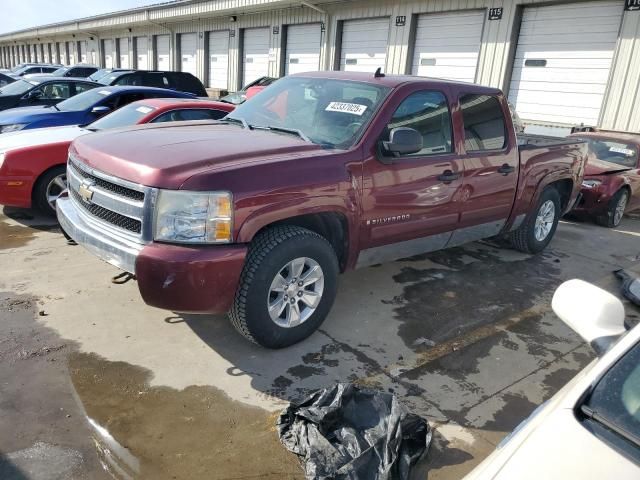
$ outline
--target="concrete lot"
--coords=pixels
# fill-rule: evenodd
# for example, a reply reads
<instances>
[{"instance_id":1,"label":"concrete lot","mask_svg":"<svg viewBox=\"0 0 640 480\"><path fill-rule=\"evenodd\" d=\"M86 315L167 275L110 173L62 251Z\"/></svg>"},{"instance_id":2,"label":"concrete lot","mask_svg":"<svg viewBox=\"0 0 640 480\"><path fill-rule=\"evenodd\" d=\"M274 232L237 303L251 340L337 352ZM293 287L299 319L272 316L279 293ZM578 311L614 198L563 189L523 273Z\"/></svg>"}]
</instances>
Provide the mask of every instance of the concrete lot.
<instances>
[{"instance_id":1,"label":"concrete lot","mask_svg":"<svg viewBox=\"0 0 640 480\"><path fill-rule=\"evenodd\" d=\"M432 451L414 472L414 478L458 479L490 453L504 436L592 359L592 352L550 312L550 298L562 280L579 277L618 293L612 270L622 267L640 272L640 219L626 218L617 230L608 230L586 222L563 222L548 251L534 258L484 242L351 273L342 276L336 305L319 332L303 343L282 351L267 351L243 341L224 318L184 316L143 305L134 282L119 286L109 281L118 272L78 247L69 247L54 225L31 212L5 208L0 223L0 478L108 478L102 464L120 477L194 479L303 478L296 460L279 445L274 423L278 411L289 401L337 381L352 381L397 393L412 410L428 418L436 430ZM638 319L639 311L628 305L628 313Z\"/></svg>"}]
</instances>

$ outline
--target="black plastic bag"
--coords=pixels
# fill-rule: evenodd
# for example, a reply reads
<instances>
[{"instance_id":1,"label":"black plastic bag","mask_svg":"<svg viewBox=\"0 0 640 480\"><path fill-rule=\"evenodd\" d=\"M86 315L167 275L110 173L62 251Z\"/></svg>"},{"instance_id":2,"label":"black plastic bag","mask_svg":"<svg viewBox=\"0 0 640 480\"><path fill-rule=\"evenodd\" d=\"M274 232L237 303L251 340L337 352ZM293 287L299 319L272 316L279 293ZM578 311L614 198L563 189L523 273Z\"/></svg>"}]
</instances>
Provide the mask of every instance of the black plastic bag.
<instances>
[{"instance_id":1,"label":"black plastic bag","mask_svg":"<svg viewBox=\"0 0 640 480\"><path fill-rule=\"evenodd\" d=\"M299 404L292 404L282 412L278 420L278 431L282 445L302 459L307 479L393 480L405 480L409 478L410 468L426 453L431 442L432 432L426 420L409 412L393 395L362 388L352 384L337 384L332 387L318 391Z\"/></svg>"},{"instance_id":2,"label":"black plastic bag","mask_svg":"<svg viewBox=\"0 0 640 480\"><path fill-rule=\"evenodd\" d=\"M620 269L613 272L618 278L622 280L622 292L625 297L633 303L638 306L640 306L640 279L632 276L624 270Z\"/></svg>"}]
</instances>

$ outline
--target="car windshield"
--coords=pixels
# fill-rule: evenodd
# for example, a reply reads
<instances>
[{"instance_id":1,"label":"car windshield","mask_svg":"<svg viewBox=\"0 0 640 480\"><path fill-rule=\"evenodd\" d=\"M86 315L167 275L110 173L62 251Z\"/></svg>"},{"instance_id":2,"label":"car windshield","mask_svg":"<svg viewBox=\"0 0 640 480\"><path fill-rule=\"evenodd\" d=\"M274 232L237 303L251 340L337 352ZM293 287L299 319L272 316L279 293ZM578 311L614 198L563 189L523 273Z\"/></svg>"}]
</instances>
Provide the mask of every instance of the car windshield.
<instances>
[{"instance_id":1,"label":"car windshield","mask_svg":"<svg viewBox=\"0 0 640 480\"><path fill-rule=\"evenodd\" d=\"M97 82L105 85L109 85L116 79L122 75L124 73L110 72L98 79Z\"/></svg>"},{"instance_id":2,"label":"car windshield","mask_svg":"<svg viewBox=\"0 0 640 480\"><path fill-rule=\"evenodd\" d=\"M624 437L626 439L640 441L640 343L633 347L603 376L587 399L582 409L591 418Z\"/></svg>"},{"instance_id":3,"label":"car windshield","mask_svg":"<svg viewBox=\"0 0 640 480\"><path fill-rule=\"evenodd\" d=\"M139 120L155 110L157 108L136 102L125 106L99 119L87 126L87 129L96 131L133 125L137 124Z\"/></svg>"},{"instance_id":4,"label":"car windshield","mask_svg":"<svg viewBox=\"0 0 640 480\"><path fill-rule=\"evenodd\" d=\"M637 166L638 154L638 149L634 145L614 140L608 140L589 138L582 138L588 142L591 152L600 160L616 164L621 166L634 168Z\"/></svg>"},{"instance_id":5,"label":"car windshield","mask_svg":"<svg viewBox=\"0 0 640 480\"><path fill-rule=\"evenodd\" d=\"M88 77L91 80L96 81L112 72L114 70L110 69L102 69L98 70Z\"/></svg>"},{"instance_id":6,"label":"car windshield","mask_svg":"<svg viewBox=\"0 0 640 480\"><path fill-rule=\"evenodd\" d=\"M51 72L52 76L64 76L70 69L66 67L62 67L64 68L58 68L58 69Z\"/></svg>"},{"instance_id":7,"label":"car windshield","mask_svg":"<svg viewBox=\"0 0 640 480\"><path fill-rule=\"evenodd\" d=\"M39 82L23 80L19 80L3 87L0 91L1 94L6 95L19 95L24 93L31 89L39 84Z\"/></svg>"},{"instance_id":8,"label":"car windshield","mask_svg":"<svg viewBox=\"0 0 640 480\"><path fill-rule=\"evenodd\" d=\"M238 107L227 119L240 122L251 128L273 129L279 133L291 133L326 147L347 148L357 141L361 133L371 120L375 112L389 92L388 88L360 82L320 78L296 77L284 77Z\"/></svg>"},{"instance_id":9,"label":"car windshield","mask_svg":"<svg viewBox=\"0 0 640 480\"><path fill-rule=\"evenodd\" d=\"M111 91L99 89L91 89L68 99L58 104L57 103L57 108L62 111L84 111L94 106L107 96L111 95Z\"/></svg>"}]
</instances>

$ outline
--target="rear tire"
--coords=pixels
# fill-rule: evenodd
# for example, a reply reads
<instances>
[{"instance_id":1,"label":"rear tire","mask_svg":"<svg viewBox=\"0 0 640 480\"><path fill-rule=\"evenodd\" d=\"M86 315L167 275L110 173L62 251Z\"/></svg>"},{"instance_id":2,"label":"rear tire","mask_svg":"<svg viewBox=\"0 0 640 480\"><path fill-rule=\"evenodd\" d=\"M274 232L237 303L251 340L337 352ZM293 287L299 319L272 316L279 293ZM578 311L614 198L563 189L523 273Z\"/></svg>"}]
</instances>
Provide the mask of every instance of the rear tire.
<instances>
[{"instance_id":1,"label":"rear tire","mask_svg":"<svg viewBox=\"0 0 640 480\"><path fill-rule=\"evenodd\" d=\"M56 216L55 203L55 199L66 187L66 166L57 166L47 171L38 179L34 188L33 201L36 208L46 215L51 216Z\"/></svg>"},{"instance_id":2,"label":"rear tire","mask_svg":"<svg viewBox=\"0 0 640 480\"><path fill-rule=\"evenodd\" d=\"M620 224L624 215L624 212L628 204L629 197L629 193L625 188L619 190L610 201L605 214L600 216L596 217L596 222L600 225L609 228L615 228Z\"/></svg>"},{"instance_id":3,"label":"rear tire","mask_svg":"<svg viewBox=\"0 0 640 480\"><path fill-rule=\"evenodd\" d=\"M229 317L235 328L249 340L266 348L283 348L299 342L312 334L322 323L332 307L337 289L338 263L335 251L325 238L310 230L293 226L273 227L259 234L252 242Z\"/></svg>"},{"instance_id":4,"label":"rear tire","mask_svg":"<svg viewBox=\"0 0 640 480\"><path fill-rule=\"evenodd\" d=\"M527 217L521 226L509 235L510 242L515 249L525 253L535 254L544 250L554 236L559 221L561 210L561 199L557 190L553 187L547 187L542 193L535 208Z\"/></svg>"}]
</instances>

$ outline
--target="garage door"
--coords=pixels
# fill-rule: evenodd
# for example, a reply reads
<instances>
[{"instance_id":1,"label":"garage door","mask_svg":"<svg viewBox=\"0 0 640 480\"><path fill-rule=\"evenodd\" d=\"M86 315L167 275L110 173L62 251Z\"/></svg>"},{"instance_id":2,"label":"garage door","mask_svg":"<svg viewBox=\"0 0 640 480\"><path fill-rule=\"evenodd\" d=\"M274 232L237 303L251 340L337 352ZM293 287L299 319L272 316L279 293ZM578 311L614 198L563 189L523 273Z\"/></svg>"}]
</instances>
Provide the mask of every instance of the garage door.
<instances>
[{"instance_id":1,"label":"garage door","mask_svg":"<svg viewBox=\"0 0 640 480\"><path fill-rule=\"evenodd\" d=\"M269 57L269 49L270 33L268 28L258 28L254 29L244 29L243 57L243 85L253 81L260 77L268 75Z\"/></svg>"},{"instance_id":2,"label":"garage door","mask_svg":"<svg viewBox=\"0 0 640 480\"><path fill-rule=\"evenodd\" d=\"M622 3L616 0L540 7L529 7L524 10L509 92L509 97L522 119L552 124L597 124L607 84L621 21Z\"/></svg>"},{"instance_id":3,"label":"garage door","mask_svg":"<svg viewBox=\"0 0 640 480\"><path fill-rule=\"evenodd\" d=\"M196 76L197 67L197 63L196 59L197 55L197 37L195 33L180 34L180 59L181 57L180 71L190 73Z\"/></svg>"},{"instance_id":4,"label":"garage door","mask_svg":"<svg viewBox=\"0 0 640 480\"><path fill-rule=\"evenodd\" d=\"M318 71L320 68L320 52L322 36L321 33L321 24L317 23L316 24L294 25L287 26L286 41L286 51L285 74L291 74L310 71Z\"/></svg>"},{"instance_id":5,"label":"garage door","mask_svg":"<svg viewBox=\"0 0 640 480\"><path fill-rule=\"evenodd\" d=\"M66 65L66 61L65 44L61 42L58 42L57 45L58 58L56 59L60 64L65 65Z\"/></svg>"},{"instance_id":6,"label":"garage door","mask_svg":"<svg viewBox=\"0 0 640 480\"><path fill-rule=\"evenodd\" d=\"M428 14L420 15L417 21L412 70L412 74L461 81L474 82L475 78L481 41L485 11L473 11L439 14Z\"/></svg>"},{"instance_id":7,"label":"garage door","mask_svg":"<svg viewBox=\"0 0 640 480\"><path fill-rule=\"evenodd\" d=\"M74 42L67 42L67 46L69 58L69 65L73 65L77 63L77 58L75 49Z\"/></svg>"},{"instance_id":8,"label":"garage door","mask_svg":"<svg viewBox=\"0 0 640 480\"><path fill-rule=\"evenodd\" d=\"M130 68L129 53L129 38L120 38L118 41L119 68Z\"/></svg>"},{"instance_id":9,"label":"garage door","mask_svg":"<svg viewBox=\"0 0 640 480\"><path fill-rule=\"evenodd\" d=\"M156 38L156 52L155 69L162 71L170 71L170 40L169 35L157 35Z\"/></svg>"},{"instance_id":10,"label":"garage door","mask_svg":"<svg viewBox=\"0 0 640 480\"><path fill-rule=\"evenodd\" d=\"M224 31L210 32L208 44L209 65L208 74L208 83L211 88L228 89L228 72L229 50L229 31Z\"/></svg>"},{"instance_id":11,"label":"garage door","mask_svg":"<svg viewBox=\"0 0 640 480\"><path fill-rule=\"evenodd\" d=\"M87 42L82 40L79 44L80 48L79 56L80 58L80 62L83 63L87 63L88 60L87 55Z\"/></svg>"},{"instance_id":12,"label":"garage door","mask_svg":"<svg viewBox=\"0 0 640 480\"><path fill-rule=\"evenodd\" d=\"M148 54L148 42L147 37L137 37L134 39L135 45L136 67L138 69L147 70L149 69Z\"/></svg>"},{"instance_id":13,"label":"garage door","mask_svg":"<svg viewBox=\"0 0 640 480\"><path fill-rule=\"evenodd\" d=\"M113 53L113 40L109 39L107 40L103 40L103 46L104 60L105 68L114 68Z\"/></svg>"},{"instance_id":14,"label":"garage door","mask_svg":"<svg viewBox=\"0 0 640 480\"><path fill-rule=\"evenodd\" d=\"M341 70L350 71L374 72L378 67L385 68L387 47L389 34L389 18L381 18L344 21L342 34L341 57L340 66Z\"/></svg>"}]
</instances>

